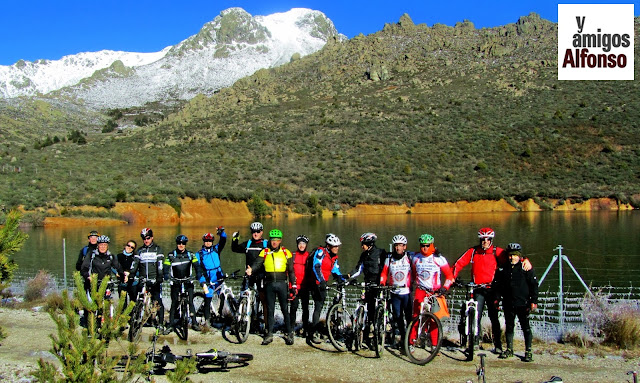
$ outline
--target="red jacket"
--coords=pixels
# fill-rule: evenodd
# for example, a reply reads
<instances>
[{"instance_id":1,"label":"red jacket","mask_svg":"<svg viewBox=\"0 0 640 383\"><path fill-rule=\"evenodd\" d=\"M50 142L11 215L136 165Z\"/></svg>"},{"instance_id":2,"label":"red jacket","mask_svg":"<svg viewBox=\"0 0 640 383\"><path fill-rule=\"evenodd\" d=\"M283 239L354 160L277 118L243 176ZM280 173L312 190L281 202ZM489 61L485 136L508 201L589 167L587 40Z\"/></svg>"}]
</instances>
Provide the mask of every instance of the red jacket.
<instances>
[{"instance_id":1,"label":"red jacket","mask_svg":"<svg viewBox=\"0 0 640 383\"><path fill-rule=\"evenodd\" d=\"M298 287L302 286L305 279L305 274L307 266L307 262L309 255L308 250L302 253L297 250L294 256L294 260L293 262L294 266L294 270Z\"/></svg>"},{"instance_id":2,"label":"red jacket","mask_svg":"<svg viewBox=\"0 0 640 383\"><path fill-rule=\"evenodd\" d=\"M472 262L472 267L471 271L473 282L477 284L492 284L498 264L502 264L507 261L506 252L501 248L492 245L487 250L483 250L479 244L467 250L456 262L454 266L453 274L456 279L462 269Z\"/></svg>"}]
</instances>

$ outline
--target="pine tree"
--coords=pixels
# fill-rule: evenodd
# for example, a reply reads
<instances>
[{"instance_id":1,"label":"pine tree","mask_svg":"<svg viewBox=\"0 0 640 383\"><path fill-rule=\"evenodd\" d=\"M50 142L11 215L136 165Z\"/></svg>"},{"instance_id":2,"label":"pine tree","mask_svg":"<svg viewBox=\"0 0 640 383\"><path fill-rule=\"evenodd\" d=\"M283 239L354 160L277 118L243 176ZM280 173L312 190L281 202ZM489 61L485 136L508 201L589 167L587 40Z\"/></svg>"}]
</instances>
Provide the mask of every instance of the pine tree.
<instances>
[{"instance_id":1,"label":"pine tree","mask_svg":"<svg viewBox=\"0 0 640 383\"><path fill-rule=\"evenodd\" d=\"M19 230L19 226L21 215L20 213L14 210L7 214L5 225L0 231L0 291L7 287L13 279L13 273L17 268L17 264L9 257L22 248L21 247L29 236Z\"/></svg>"},{"instance_id":2,"label":"pine tree","mask_svg":"<svg viewBox=\"0 0 640 383\"><path fill-rule=\"evenodd\" d=\"M97 278L91 280L90 299L86 296L83 279L79 272L74 272L75 284L74 299L70 298L67 290L62 293L63 303L61 312L51 310L50 314L57 326L57 335L51 335L53 347L51 351L59 359L61 371L52 363L39 359L39 369L33 374L39 381L54 382L126 382L131 381L142 372L148 370L143 357L139 357L133 361L129 358L123 371L117 372L115 368L122 358L118 355L109 355L108 350L109 343L121 337L123 329L128 323L130 313L133 308L133 301L125 308L125 294L121 296L114 311L114 316L106 315L101 321L101 313L109 313L110 301L104 298L109 278L105 277L98 287ZM80 317L77 311L78 306L89 312L87 328L80 327ZM136 347L132 344L127 354L134 355Z\"/></svg>"}]
</instances>

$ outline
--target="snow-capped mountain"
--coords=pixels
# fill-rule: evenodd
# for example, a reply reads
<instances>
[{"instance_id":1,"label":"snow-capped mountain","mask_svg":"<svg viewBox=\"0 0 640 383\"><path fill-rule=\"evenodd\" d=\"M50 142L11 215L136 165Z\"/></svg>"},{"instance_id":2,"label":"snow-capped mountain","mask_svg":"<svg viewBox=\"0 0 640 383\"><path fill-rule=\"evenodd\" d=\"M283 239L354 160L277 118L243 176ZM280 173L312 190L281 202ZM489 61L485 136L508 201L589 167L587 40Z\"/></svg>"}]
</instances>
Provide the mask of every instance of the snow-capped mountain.
<instances>
[{"instance_id":1,"label":"snow-capped mountain","mask_svg":"<svg viewBox=\"0 0 640 383\"><path fill-rule=\"evenodd\" d=\"M55 61L39 60L34 62L20 61L10 66L0 66L0 97L7 98L43 94L70 97L80 100L86 105L97 109L136 106L155 101L187 100L201 93L210 94L219 89L231 85L238 79L254 73L258 69L278 66L289 61L295 53L305 56L322 48L330 38L345 39L343 35L338 34L333 24L322 12L299 8L283 13L254 17L240 8L231 8L221 12L214 20L205 24L199 32L178 44L154 53L139 53L104 51L83 53L67 56Z\"/></svg>"}]
</instances>

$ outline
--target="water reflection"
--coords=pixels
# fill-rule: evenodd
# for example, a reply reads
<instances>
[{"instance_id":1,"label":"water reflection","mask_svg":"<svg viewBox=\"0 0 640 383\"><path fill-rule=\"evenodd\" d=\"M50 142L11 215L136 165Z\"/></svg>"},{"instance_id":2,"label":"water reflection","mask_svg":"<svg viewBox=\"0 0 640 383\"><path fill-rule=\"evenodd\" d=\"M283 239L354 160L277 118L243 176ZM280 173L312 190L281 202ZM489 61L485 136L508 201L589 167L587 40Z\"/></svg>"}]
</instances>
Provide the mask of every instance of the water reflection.
<instances>
[{"instance_id":1,"label":"water reflection","mask_svg":"<svg viewBox=\"0 0 640 383\"><path fill-rule=\"evenodd\" d=\"M597 285L612 283L619 285L640 284L640 213L635 211L625 212L554 212L384 215L299 218L295 219L280 218L263 220L266 234L272 228L280 228L284 234L283 246L295 250L295 237L301 233L311 237L310 247L321 245L327 232L338 234L344 244L340 252L340 260L343 270L350 270L355 264L360 252L358 239L363 232L372 231L379 235L378 245L388 249L388 243L393 235L401 233L409 237L409 250L417 250L417 237L425 232L434 235L436 244L452 264L469 247L476 243L478 227L492 226L497 233L496 242L501 248L510 242L519 242L532 260L540 277L555 254L556 245L563 244L565 253L588 283L592 282ZM30 237L24 247L15 257L22 272L33 273L45 268L61 278L63 271L63 238L66 239L67 268L68 276L73 271L78 252L86 243L86 236L90 230L96 229L112 238L110 251L119 253L130 238L141 244L139 233L143 225L106 227L36 228L28 231ZM201 236L206 232L215 232L215 226L224 225L229 236L235 231L239 231L242 238L248 239L251 220L226 218L209 224L152 226L156 242L167 252L175 248L175 235L184 234L190 238L188 249L194 252L201 246ZM244 267L244 255L232 253L229 245L222 253L223 267L229 271ZM553 271L546 279L552 284L558 277ZM578 284L570 276L566 276L567 284Z\"/></svg>"}]
</instances>

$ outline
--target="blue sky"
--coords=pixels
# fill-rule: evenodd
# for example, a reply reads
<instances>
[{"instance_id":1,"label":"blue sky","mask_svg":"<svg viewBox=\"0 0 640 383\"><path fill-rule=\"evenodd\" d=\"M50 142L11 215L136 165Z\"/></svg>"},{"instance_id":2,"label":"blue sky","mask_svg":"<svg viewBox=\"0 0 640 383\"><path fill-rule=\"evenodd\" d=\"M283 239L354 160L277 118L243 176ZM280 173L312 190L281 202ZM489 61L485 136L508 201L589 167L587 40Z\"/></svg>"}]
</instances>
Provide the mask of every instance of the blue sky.
<instances>
[{"instance_id":1,"label":"blue sky","mask_svg":"<svg viewBox=\"0 0 640 383\"><path fill-rule=\"evenodd\" d=\"M199 31L203 24L214 19L221 11L230 7L241 7L253 15L266 15L277 12L283 12L295 7L308 8L324 12L334 23L339 32L351 38L361 33L370 34L382 29L385 23L396 23L402 14L408 13L416 24L425 23L430 26L436 23L452 25L465 19L472 21L477 28L496 26L516 22L518 17L534 12L549 20L557 22L557 2L521 0L502 1L416 0L411 1L393 0L352 0L332 1L300 0L294 1L158 0L4 0L0 8L0 65L10 65L21 59L32 61L39 59L58 59L65 55L106 49L136 52L156 52L167 46L176 44ZM625 1L563 1L561 3L620 3ZM635 15L640 12L639 2L635 1Z\"/></svg>"}]
</instances>

